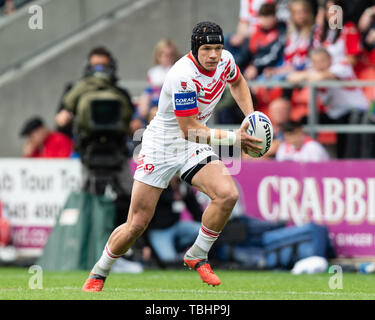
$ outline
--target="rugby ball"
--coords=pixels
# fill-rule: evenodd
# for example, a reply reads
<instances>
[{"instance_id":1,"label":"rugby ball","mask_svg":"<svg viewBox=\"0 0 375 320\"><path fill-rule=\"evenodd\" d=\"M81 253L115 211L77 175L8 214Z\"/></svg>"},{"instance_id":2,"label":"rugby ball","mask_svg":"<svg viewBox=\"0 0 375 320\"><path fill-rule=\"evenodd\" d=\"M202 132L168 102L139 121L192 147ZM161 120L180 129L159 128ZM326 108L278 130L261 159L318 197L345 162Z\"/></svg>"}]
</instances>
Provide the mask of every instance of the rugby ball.
<instances>
[{"instance_id":1,"label":"rugby ball","mask_svg":"<svg viewBox=\"0 0 375 320\"><path fill-rule=\"evenodd\" d=\"M268 152L273 140L273 128L272 124L270 120L263 112L256 111L246 116L241 125L241 127L247 123L248 121L249 125L247 129L247 133L251 136L261 139L263 143L258 143L262 148L261 152L258 154L249 150L247 153L252 157L256 158L261 157Z\"/></svg>"}]
</instances>

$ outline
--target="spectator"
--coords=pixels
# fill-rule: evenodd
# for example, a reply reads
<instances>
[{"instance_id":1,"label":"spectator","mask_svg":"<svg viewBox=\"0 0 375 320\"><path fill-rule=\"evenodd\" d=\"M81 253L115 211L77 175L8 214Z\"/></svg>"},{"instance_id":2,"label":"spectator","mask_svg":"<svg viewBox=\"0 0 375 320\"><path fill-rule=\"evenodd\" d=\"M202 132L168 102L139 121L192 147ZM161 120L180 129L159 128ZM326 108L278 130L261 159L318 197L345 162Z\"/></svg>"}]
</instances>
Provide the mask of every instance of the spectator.
<instances>
[{"instance_id":1,"label":"spectator","mask_svg":"<svg viewBox=\"0 0 375 320\"><path fill-rule=\"evenodd\" d=\"M237 25L236 32L229 35L225 37L224 48L230 51L235 59L236 62L242 73L243 72L248 63L249 49L248 44L249 38L255 31L258 24L258 12L260 7L265 3L271 3L275 0L240 0L240 7L239 20Z\"/></svg>"},{"instance_id":2,"label":"spectator","mask_svg":"<svg viewBox=\"0 0 375 320\"><path fill-rule=\"evenodd\" d=\"M375 28L373 27L375 18L375 3L374 5L366 9L361 16L359 20L358 25L360 31L363 32L369 31L370 27L371 29ZM372 44L374 42L372 38L372 41L369 41L368 44ZM364 42L367 43L367 41Z\"/></svg>"},{"instance_id":3,"label":"spectator","mask_svg":"<svg viewBox=\"0 0 375 320\"><path fill-rule=\"evenodd\" d=\"M356 72L359 78L367 80L375 79L375 5L366 10L361 17L359 23L359 29L361 33L362 37L362 43L364 50L360 60L357 65ZM371 100L375 100L374 88L366 88L365 91L367 97Z\"/></svg>"},{"instance_id":4,"label":"spectator","mask_svg":"<svg viewBox=\"0 0 375 320\"><path fill-rule=\"evenodd\" d=\"M362 35L362 43L365 50L364 50L359 63L357 65L356 72L359 79L364 80L375 80L375 5L372 6L366 9L360 18L359 23L359 28ZM370 106L368 116L368 123L375 124L375 90L374 86L362 88L369 102ZM364 138L368 140L363 143L367 146L364 156L366 158L375 158L375 134L369 134Z\"/></svg>"},{"instance_id":5,"label":"spectator","mask_svg":"<svg viewBox=\"0 0 375 320\"><path fill-rule=\"evenodd\" d=\"M271 102L269 110L269 114L273 127L274 132L274 136L272 144L269 150L263 158L274 158L279 147L283 140L283 133L282 129L284 125L288 122L290 115L291 110L291 106L290 102L286 99L282 98L277 98Z\"/></svg>"},{"instance_id":6,"label":"spectator","mask_svg":"<svg viewBox=\"0 0 375 320\"><path fill-rule=\"evenodd\" d=\"M347 12L348 20L353 22L357 25L360 19L360 18L366 9L370 7L375 5L375 1L373 0L344 0L345 1L345 5Z\"/></svg>"},{"instance_id":7,"label":"spectator","mask_svg":"<svg viewBox=\"0 0 375 320\"><path fill-rule=\"evenodd\" d=\"M134 106L128 93L125 89L118 86L117 69L116 61L111 52L104 47L95 47L89 52L82 79L68 86L59 106L60 110L56 116L56 123L63 128L75 118L74 125L76 133L76 149L80 154L82 165L83 187L85 191L103 194L108 184L114 189L119 203L124 204L122 208L115 210L120 214L127 213L133 181L129 166L128 159L130 152L127 142L136 128L143 126L137 124L140 120L132 119L134 112ZM112 111L110 101L120 106L121 128L104 131L90 129L91 106L98 105L102 116L107 120ZM102 169L105 173L105 179L95 179ZM105 105L100 101L106 101Z\"/></svg>"},{"instance_id":8,"label":"spectator","mask_svg":"<svg viewBox=\"0 0 375 320\"><path fill-rule=\"evenodd\" d=\"M38 158L69 158L73 150L73 141L68 137L61 133L50 130L44 123L42 119L38 117L33 117L25 122L20 133L21 136L26 138L23 149L23 157Z\"/></svg>"},{"instance_id":9,"label":"spectator","mask_svg":"<svg viewBox=\"0 0 375 320\"><path fill-rule=\"evenodd\" d=\"M147 75L147 79L148 85L139 100L138 105L138 111L140 118L144 120L144 122L148 122L149 113L153 108L157 109L161 90L166 75L169 70L174 63L179 59L180 55L178 49L176 45L172 40L168 39L161 39L156 45L154 49L153 56L154 66L148 70Z\"/></svg>"},{"instance_id":10,"label":"spectator","mask_svg":"<svg viewBox=\"0 0 375 320\"><path fill-rule=\"evenodd\" d=\"M286 161L288 160L300 162L318 162L325 161L329 160L329 156L327 152L322 145L307 135L306 135L304 131L301 123L291 121L284 124L283 127L284 142L282 142L276 153L276 160L281 161Z\"/></svg>"},{"instance_id":11,"label":"spectator","mask_svg":"<svg viewBox=\"0 0 375 320\"><path fill-rule=\"evenodd\" d=\"M33 1L31 0L0 0L0 19L3 13L5 15L10 15L23 6L27 3Z\"/></svg>"},{"instance_id":12,"label":"spectator","mask_svg":"<svg viewBox=\"0 0 375 320\"><path fill-rule=\"evenodd\" d=\"M291 16L290 9L290 3L294 1L292 0L277 0L277 15L278 19L286 23L290 21ZM309 3L313 11L313 15L314 17L317 15L319 6L319 1L321 0L308 0Z\"/></svg>"},{"instance_id":13,"label":"spectator","mask_svg":"<svg viewBox=\"0 0 375 320\"><path fill-rule=\"evenodd\" d=\"M284 51L283 66L276 68L267 68L264 73L267 78L271 78L275 80L284 80L289 72L305 69L308 61L308 52L312 44L314 28L314 14L310 2L306 0L292 0L289 2L290 16L290 20L288 25L286 43Z\"/></svg>"},{"instance_id":14,"label":"spectator","mask_svg":"<svg viewBox=\"0 0 375 320\"><path fill-rule=\"evenodd\" d=\"M247 80L251 80L256 79L261 80L265 78L263 72L268 68L281 66L283 59L283 53L286 37L286 25L282 22L278 21L276 17L276 7L275 3L266 3L261 6L258 13L258 18L259 24L249 40L249 46L250 56L249 58L250 64L245 68L244 75Z\"/></svg>"},{"instance_id":15,"label":"spectator","mask_svg":"<svg viewBox=\"0 0 375 320\"><path fill-rule=\"evenodd\" d=\"M154 216L150 223L149 227L146 233L147 240L160 261L164 264L169 265L180 263L178 254L184 251L193 244L199 231L201 218L203 211L198 202L194 190L190 186L182 183L176 175L172 180L168 188L163 191L156 207ZM195 220L182 220L180 217L185 205Z\"/></svg>"},{"instance_id":16,"label":"spectator","mask_svg":"<svg viewBox=\"0 0 375 320\"><path fill-rule=\"evenodd\" d=\"M3 11L4 14L7 15L11 15L16 10L16 6L15 5L14 0L3 0L1 4Z\"/></svg>"},{"instance_id":17,"label":"spectator","mask_svg":"<svg viewBox=\"0 0 375 320\"><path fill-rule=\"evenodd\" d=\"M350 123L355 124L361 123L364 114L368 108L368 103L361 89L357 88L335 87L337 88L322 88L318 90L318 95L326 107L326 113L320 114L319 121L323 123L346 124ZM310 56L312 63L312 68L306 70L293 73L289 75L288 80L293 82L308 81L337 80L352 80L356 79L353 69L349 63L333 64L331 56L327 50L323 48L318 48L310 51ZM359 134L338 134L337 149L337 158L358 158L363 151L360 148Z\"/></svg>"},{"instance_id":18,"label":"spectator","mask_svg":"<svg viewBox=\"0 0 375 320\"><path fill-rule=\"evenodd\" d=\"M354 22L349 20L348 14L344 0L325 0L324 7L325 12L323 25L316 30L315 35L314 47L322 46L327 49L333 59L332 64L344 63L350 63L353 67L356 64L358 56L361 51L361 41L360 34ZM332 6L340 6L342 10L342 18L340 11L334 9ZM340 27L340 21L341 17L343 25Z\"/></svg>"},{"instance_id":19,"label":"spectator","mask_svg":"<svg viewBox=\"0 0 375 320\"><path fill-rule=\"evenodd\" d=\"M115 59L112 55L111 52L104 47L94 47L89 53L87 59L87 63L84 69L82 78L80 80L92 75L96 72L96 68L102 68L110 74L110 81L115 88L122 93L130 105L135 109L130 95L126 89L121 87L118 85L117 70L117 64ZM67 108L64 103L63 98L67 92L71 90L76 83L71 82L66 85L58 105L57 112L55 119L58 131L70 136L68 137L73 137L73 115ZM142 125L138 119L133 119L130 124L130 133L134 133L138 129L142 127Z\"/></svg>"}]
</instances>

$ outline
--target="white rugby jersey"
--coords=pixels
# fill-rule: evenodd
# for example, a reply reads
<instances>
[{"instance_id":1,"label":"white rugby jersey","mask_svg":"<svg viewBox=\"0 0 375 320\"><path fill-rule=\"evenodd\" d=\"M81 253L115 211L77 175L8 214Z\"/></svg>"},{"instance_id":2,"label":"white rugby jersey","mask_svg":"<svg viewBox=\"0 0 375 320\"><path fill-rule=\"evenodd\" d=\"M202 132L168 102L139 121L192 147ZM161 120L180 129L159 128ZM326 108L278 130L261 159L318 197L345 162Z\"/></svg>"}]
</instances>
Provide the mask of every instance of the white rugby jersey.
<instances>
[{"instance_id":1,"label":"white rugby jersey","mask_svg":"<svg viewBox=\"0 0 375 320\"><path fill-rule=\"evenodd\" d=\"M191 52L186 55L176 62L174 66L169 71L163 85L159 101L158 110L154 118L147 127L147 131L158 132L172 131L176 132L180 130L176 116L179 117L189 116L197 114L197 119L200 123L205 124L211 116L215 107L222 95L227 82L235 82L238 78L240 73L238 68L231 53L223 49L221 59L215 70L209 71L202 69L195 61Z\"/></svg>"}]
</instances>

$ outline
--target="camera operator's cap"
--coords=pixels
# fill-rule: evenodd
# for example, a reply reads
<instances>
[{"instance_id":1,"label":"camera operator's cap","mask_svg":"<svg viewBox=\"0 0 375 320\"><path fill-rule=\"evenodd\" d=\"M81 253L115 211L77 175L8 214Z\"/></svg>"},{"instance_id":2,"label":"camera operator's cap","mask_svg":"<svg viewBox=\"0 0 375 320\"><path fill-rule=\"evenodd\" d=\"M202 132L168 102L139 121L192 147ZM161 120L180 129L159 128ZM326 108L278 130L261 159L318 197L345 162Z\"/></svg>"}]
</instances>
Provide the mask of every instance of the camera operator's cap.
<instances>
[{"instance_id":1,"label":"camera operator's cap","mask_svg":"<svg viewBox=\"0 0 375 320\"><path fill-rule=\"evenodd\" d=\"M44 124L43 120L39 117L34 117L29 119L24 123L24 124L20 133L20 136L24 137L29 135L31 132L40 127L44 126Z\"/></svg>"}]
</instances>

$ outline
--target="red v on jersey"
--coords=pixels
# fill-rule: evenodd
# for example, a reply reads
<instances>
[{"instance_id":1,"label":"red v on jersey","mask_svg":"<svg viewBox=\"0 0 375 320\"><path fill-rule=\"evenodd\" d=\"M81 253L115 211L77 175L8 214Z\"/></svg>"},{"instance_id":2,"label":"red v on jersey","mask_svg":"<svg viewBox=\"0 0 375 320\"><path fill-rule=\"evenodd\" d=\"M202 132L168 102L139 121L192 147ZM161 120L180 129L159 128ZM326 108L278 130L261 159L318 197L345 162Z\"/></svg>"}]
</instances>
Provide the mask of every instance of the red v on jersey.
<instances>
[{"instance_id":1,"label":"red v on jersey","mask_svg":"<svg viewBox=\"0 0 375 320\"><path fill-rule=\"evenodd\" d=\"M212 81L205 87L202 83L195 79L191 79L195 83L198 94L198 101L204 104L209 104L213 101L222 93L225 88L226 82L227 82L227 78L230 72L230 62L229 60L224 69L224 70L216 80L215 76ZM199 94L200 92L204 92L204 96L200 96ZM213 87L209 88L210 84L211 84L214 83Z\"/></svg>"}]
</instances>

